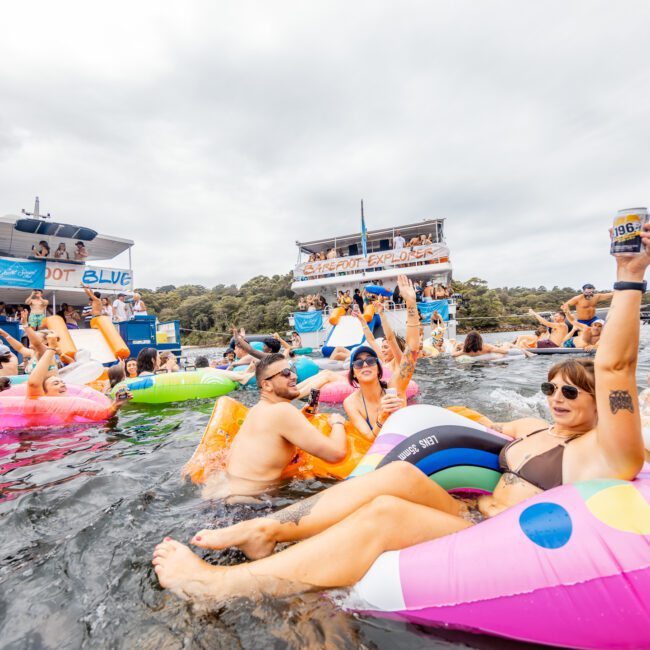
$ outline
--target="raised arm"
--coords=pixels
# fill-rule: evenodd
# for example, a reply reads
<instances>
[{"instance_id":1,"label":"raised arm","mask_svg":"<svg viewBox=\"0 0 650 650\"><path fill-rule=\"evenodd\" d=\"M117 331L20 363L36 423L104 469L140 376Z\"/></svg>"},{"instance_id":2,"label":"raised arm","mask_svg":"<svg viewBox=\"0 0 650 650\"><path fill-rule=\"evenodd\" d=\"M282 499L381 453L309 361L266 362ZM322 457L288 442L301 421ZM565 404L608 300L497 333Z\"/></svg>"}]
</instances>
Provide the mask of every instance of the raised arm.
<instances>
[{"instance_id":1,"label":"raised arm","mask_svg":"<svg viewBox=\"0 0 650 650\"><path fill-rule=\"evenodd\" d=\"M563 304L561 307L562 310L565 311L565 308L568 309L572 306L576 305L579 300L581 296L579 295L572 298Z\"/></svg>"},{"instance_id":2,"label":"raised arm","mask_svg":"<svg viewBox=\"0 0 650 650\"><path fill-rule=\"evenodd\" d=\"M608 292L606 293L596 294L595 299L596 297L596 303L608 300L614 297L614 292Z\"/></svg>"},{"instance_id":3,"label":"raised arm","mask_svg":"<svg viewBox=\"0 0 650 650\"><path fill-rule=\"evenodd\" d=\"M29 376L27 384L27 397L36 397L45 395L43 383L49 374L49 368L53 363L55 356L55 348L48 346L40 358ZM48 335L48 342L49 344L51 336L54 343L54 335Z\"/></svg>"},{"instance_id":4,"label":"raised arm","mask_svg":"<svg viewBox=\"0 0 650 650\"><path fill-rule=\"evenodd\" d=\"M353 311L352 315L358 319L362 327L366 341L370 347L374 350L381 359L381 349L369 327L368 324L360 311Z\"/></svg>"},{"instance_id":5,"label":"raised arm","mask_svg":"<svg viewBox=\"0 0 650 650\"><path fill-rule=\"evenodd\" d=\"M633 479L643 465L644 453L635 373L637 364L640 324L639 313L642 291L628 289L615 292L610 307L595 358L596 400L598 416L597 441L605 466L621 479ZM650 262L650 224L645 224L641 236L644 248L641 253L632 257L616 257L617 271L617 281L624 282L643 283L645 271Z\"/></svg>"},{"instance_id":6,"label":"raised arm","mask_svg":"<svg viewBox=\"0 0 650 650\"><path fill-rule=\"evenodd\" d=\"M0 336L4 338L11 347L19 354L29 356L32 352L27 348L19 341L11 336L4 330L0 328Z\"/></svg>"},{"instance_id":7,"label":"raised arm","mask_svg":"<svg viewBox=\"0 0 650 650\"><path fill-rule=\"evenodd\" d=\"M26 310L23 310L21 317L21 324L30 343L30 347L37 356L41 356L45 351L46 347L43 337L35 332L28 322L28 315Z\"/></svg>"},{"instance_id":8,"label":"raised arm","mask_svg":"<svg viewBox=\"0 0 650 650\"><path fill-rule=\"evenodd\" d=\"M539 323L548 327L553 327L554 325L555 324L545 319L538 314L531 308L529 308L528 313L530 315L534 317Z\"/></svg>"},{"instance_id":9,"label":"raised arm","mask_svg":"<svg viewBox=\"0 0 650 650\"><path fill-rule=\"evenodd\" d=\"M375 313L379 314L380 319L385 336L394 357L399 363L401 360L402 352L397 342L397 340L393 330L385 313L383 304L381 302L377 302L375 306Z\"/></svg>"},{"instance_id":10,"label":"raised arm","mask_svg":"<svg viewBox=\"0 0 650 650\"><path fill-rule=\"evenodd\" d=\"M413 375L415 368L419 346L419 335L420 325L415 292L412 282L403 274L398 277L398 285L402 296L406 304L407 310L406 335L406 345L400 361L398 372L393 375L390 381L390 385L396 388L400 397L405 398L407 386Z\"/></svg>"},{"instance_id":11,"label":"raised arm","mask_svg":"<svg viewBox=\"0 0 650 650\"><path fill-rule=\"evenodd\" d=\"M344 427L344 418L338 414L330 414L332 429L330 436L325 436L308 421L302 413L289 404L285 404L275 417L281 419L278 423L280 430L287 432L282 435L290 443L312 455L332 463L341 461L347 453L347 439Z\"/></svg>"}]
</instances>

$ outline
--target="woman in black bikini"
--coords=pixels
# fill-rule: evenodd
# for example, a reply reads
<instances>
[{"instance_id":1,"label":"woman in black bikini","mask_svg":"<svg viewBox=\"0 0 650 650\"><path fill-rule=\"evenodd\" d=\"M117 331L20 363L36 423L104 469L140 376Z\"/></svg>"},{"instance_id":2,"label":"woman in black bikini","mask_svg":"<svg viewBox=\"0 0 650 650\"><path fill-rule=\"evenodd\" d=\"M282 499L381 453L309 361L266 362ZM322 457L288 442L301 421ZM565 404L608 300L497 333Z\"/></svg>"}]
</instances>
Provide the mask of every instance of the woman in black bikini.
<instances>
[{"instance_id":1,"label":"woman in black bikini","mask_svg":"<svg viewBox=\"0 0 650 650\"><path fill-rule=\"evenodd\" d=\"M514 439L500 454L504 472L493 494L482 496L469 506L455 499L411 464L396 462L363 476L343 482L276 513L219 530L199 532L190 543L207 548L239 547L254 561L233 567L212 566L195 556L188 547L168 538L155 549L153 563L161 585L191 599L218 598L264 593L286 595L310 589L350 586L360 579L381 553L438 538L474 525L472 509L476 509L487 518L557 485L593 479L633 479L643 466L644 454L635 375L639 340L639 311L646 267L650 264L650 224L645 224L642 236L645 251L634 257L616 258L618 282L594 362L572 360L554 365L541 387L548 400L552 424L533 417L491 426ZM277 543L304 540L277 553L272 553Z\"/></svg>"}]
</instances>

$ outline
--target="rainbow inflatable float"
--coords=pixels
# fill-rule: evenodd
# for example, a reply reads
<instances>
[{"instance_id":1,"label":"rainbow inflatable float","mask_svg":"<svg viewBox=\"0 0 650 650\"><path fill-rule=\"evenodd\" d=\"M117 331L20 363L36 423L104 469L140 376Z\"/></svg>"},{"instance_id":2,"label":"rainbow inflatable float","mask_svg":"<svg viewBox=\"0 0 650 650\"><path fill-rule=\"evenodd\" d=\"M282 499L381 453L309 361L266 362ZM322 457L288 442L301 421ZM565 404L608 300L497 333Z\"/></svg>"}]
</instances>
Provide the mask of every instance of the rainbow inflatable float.
<instances>
[{"instance_id":1,"label":"rainbow inflatable float","mask_svg":"<svg viewBox=\"0 0 650 650\"><path fill-rule=\"evenodd\" d=\"M449 627L542 644L574 648L650 648L650 474L641 474L635 481L595 480L562 486L539 495L459 533L401 550L382 554L342 601L344 607L371 615L402 619L423 625ZM393 414L352 476L363 474L395 458L412 462L429 475L455 489L490 490L498 476L498 453L504 439L477 423L437 407L417 404Z\"/></svg>"}]
</instances>

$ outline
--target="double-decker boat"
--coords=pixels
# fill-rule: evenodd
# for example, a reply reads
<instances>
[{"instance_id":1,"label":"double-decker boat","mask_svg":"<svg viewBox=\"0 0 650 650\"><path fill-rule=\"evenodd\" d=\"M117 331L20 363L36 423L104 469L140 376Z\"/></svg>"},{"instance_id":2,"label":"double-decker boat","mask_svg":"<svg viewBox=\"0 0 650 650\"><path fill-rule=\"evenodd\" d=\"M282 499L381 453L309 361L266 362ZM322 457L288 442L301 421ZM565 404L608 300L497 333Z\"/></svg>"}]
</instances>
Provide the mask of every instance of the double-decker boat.
<instances>
[{"instance_id":1,"label":"double-decker boat","mask_svg":"<svg viewBox=\"0 0 650 650\"><path fill-rule=\"evenodd\" d=\"M428 219L418 222L370 231L366 235L366 250L364 255L361 233L297 243L298 259L293 272L294 280L291 290L300 295L321 295L328 304L323 311L322 327L316 331L299 331L300 318L292 318L289 323L296 327L301 335L303 346L320 347L327 338L332 326L327 318L339 299L339 291L349 291L352 296L355 289L365 290L370 284L372 290L380 284L386 294L395 290L398 275L405 275L423 287L428 283L445 289L448 296L434 301L434 307L441 306L448 314L447 337L456 338L456 306L450 291L452 272L449 249L445 240L444 219ZM395 333L405 336L406 312L403 304L396 304L390 298L386 304L386 314ZM423 314L431 312L423 301L419 306ZM417 238L422 240L423 235L426 243L407 246Z\"/></svg>"},{"instance_id":2,"label":"double-decker boat","mask_svg":"<svg viewBox=\"0 0 650 650\"><path fill-rule=\"evenodd\" d=\"M41 215L37 196L34 211L0 217L0 300L8 311L13 306L22 306L33 289L40 289L49 302L48 311L55 315L64 303L78 308L89 304L82 284L96 291L112 303L119 294L124 294L128 302L133 295L132 240L99 233L90 228L56 221L48 214ZM137 316L116 325L132 356L136 356L143 347L155 347L181 353L179 322L159 323L154 316ZM73 331L73 338L83 339L82 346L93 351L93 357L100 361L108 360L106 349L97 338L98 332L87 330ZM5 314L0 314L1 327L14 337L21 338L20 324L7 319ZM119 256L128 260L128 267L105 266L100 262L113 260Z\"/></svg>"}]
</instances>

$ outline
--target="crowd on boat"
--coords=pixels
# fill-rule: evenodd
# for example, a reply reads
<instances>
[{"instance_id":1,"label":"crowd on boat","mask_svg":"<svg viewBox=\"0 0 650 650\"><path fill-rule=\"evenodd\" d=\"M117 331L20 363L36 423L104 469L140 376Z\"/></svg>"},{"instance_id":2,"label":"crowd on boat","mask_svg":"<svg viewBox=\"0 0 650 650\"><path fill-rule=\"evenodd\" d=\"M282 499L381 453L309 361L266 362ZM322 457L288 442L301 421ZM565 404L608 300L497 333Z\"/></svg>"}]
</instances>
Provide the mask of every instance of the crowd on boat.
<instances>
[{"instance_id":1,"label":"crowd on boat","mask_svg":"<svg viewBox=\"0 0 650 650\"><path fill-rule=\"evenodd\" d=\"M116 324L128 321L137 316L147 316L147 308L139 293L134 293L131 298L122 293L118 293L112 300L99 292L82 285L88 297L88 303L80 309L63 301L56 312L64 321L68 329L90 328L90 322L94 317L102 315L107 316ZM44 296L42 290L34 289L26 298L23 304L10 305L0 302L0 322L15 322L22 323L26 320L33 329L41 329L43 320L54 313L53 309L49 302Z\"/></svg>"},{"instance_id":2,"label":"crowd on boat","mask_svg":"<svg viewBox=\"0 0 650 650\"><path fill-rule=\"evenodd\" d=\"M76 241L73 251L68 251L65 242L60 242L52 254L48 241L42 240L37 244L32 246L32 257L36 259L40 259L82 263L88 258L89 254L83 241Z\"/></svg>"}]
</instances>

